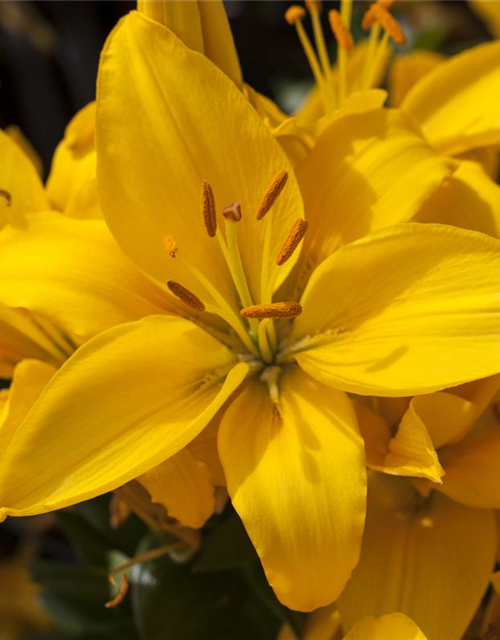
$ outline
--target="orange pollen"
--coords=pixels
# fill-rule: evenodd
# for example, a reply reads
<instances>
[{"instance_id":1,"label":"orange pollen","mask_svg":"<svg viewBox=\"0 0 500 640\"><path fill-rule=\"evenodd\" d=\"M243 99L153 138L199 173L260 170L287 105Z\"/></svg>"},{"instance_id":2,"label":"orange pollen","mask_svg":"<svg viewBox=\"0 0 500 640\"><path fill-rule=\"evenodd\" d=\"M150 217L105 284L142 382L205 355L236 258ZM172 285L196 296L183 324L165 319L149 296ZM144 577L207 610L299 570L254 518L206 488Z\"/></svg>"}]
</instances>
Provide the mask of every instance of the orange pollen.
<instances>
[{"instance_id":1,"label":"orange pollen","mask_svg":"<svg viewBox=\"0 0 500 640\"><path fill-rule=\"evenodd\" d=\"M339 47L346 52L351 52L354 46L352 35L345 25L340 14L336 9L331 9L328 14L330 25Z\"/></svg>"},{"instance_id":2,"label":"orange pollen","mask_svg":"<svg viewBox=\"0 0 500 640\"><path fill-rule=\"evenodd\" d=\"M288 178L288 171L282 170L275 175L263 196L258 207L257 214L257 220L261 220L269 211L272 207L281 193L285 186Z\"/></svg>"},{"instance_id":3,"label":"orange pollen","mask_svg":"<svg viewBox=\"0 0 500 640\"><path fill-rule=\"evenodd\" d=\"M370 8L368 13L372 12L374 20L378 22L387 33L392 40L397 44L401 46L405 45L407 41L403 31L396 19L386 10L382 4L376 3Z\"/></svg>"},{"instance_id":4,"label":"orange pollen","mask_svg":"<svg viewBox=\"0 0 500 640\"><path fill-rule=\"evenodd\" d=\"M118 594L110 601L104 604L106 608L113 608L119 605L124 599L128 591L129 586L129 582L126 574L124 573L121 577L121 585ZM110 580L116 587L116 582L112 576L110 576Z\"/></svg>"},{"instance_id":5,"label":"orange pollen","mask_svg":"<svg viewBox=\"0 0 500 640\"><path fill-rule=\"evenodd\" d=\"M284 242L276 258L276 264L280 266L287 262L293 254L299 244L304 237L308 227L308 222L302 219L297 219L292 225Z\"/></svg>"},{"instance_id":6,"label":"orange pollen","mask_svg":"<svg viewBox=\"0 0 500 640\"><path fill-rule=\"evenodd\" d=\"M175 258L179 248L176 240L173 236L169 235L165 235L162 241L164 246L165 251L173 258Z\"/></svg>"},{"instance_id":7,"label":"orange pollen","mask_svg":"<svg viewBox=\"0 0 500 640\"><path fill-rule=\"evenodd\" d=\"M387 10L389 10L392 6L394 4L395 0L377 0L377 4L383 8Z\"/></svg>"},{"instance_id":8,"label":"orange pollen","mask_svg":"<svg viewBox=\"0 0 500 640\"><path fill-rule=\"evenodd\" d=\"M236 222L240 221L242 217L241 204L238 202L233 202L222 210L222 214L225 218Z\"/></svg>"},{"instance_id":9,"label":"orange pollen","mask_svg":"<svg viewBox=\"0 0 500 640\"><path fill-rule=\"evenodd\" d=\"M302 313L302 306L295 302L278 302L276 303L257 305L253 305L245 308L240 311L240 316L247 318L257 318L262 319L266 318L277 319L283 319L294 318L298 316Z\"/></svg>"},{"instance_id":10,"label":"orange pollen","mask_svg":"<svg viewBox=\"0 0 500 640\"><path fill-rule=\"evenodd\" d=\"M205 305L196 295L179 283L172 280L167 281L167 286L171 293L187 306L196 311L201 312L205 310Z\"/></svg>"},{"instance_id":11,"label":"orange pollen","mask_svg":"<svg viewBox=\"0 0 500 640\"><path fill-rule=\"evenodd\" d=\"M12 198L11 194L7 191L2 189L0 189L0 195L5 201L7 207L11 207L12 203Z\"/></svg>"},{"instance_id":12,"label":"orange pollen","mask_svg":"<svg viewBox=\"0 0 500 640\"><path fill-rule=\"evenodd\" d=\"M320 14L322 10L322 4L321 0L305 0L305 4L309 13L314 14L312 13L316 12Z\"/></svg>"},{"instance_id":13,"label":"orange pollen","mask_svg":"<svg viewBox=\"0 0 500 640\"><path fill-rule=\"evenodd\" d=\"M217 227L217 222L215 200L211 185L206 181L202 179L201 194L201 213L203 222L209 237L213 237L216 235Z\"/></svg>"},{"instance_id":14,"label":"orange pollen","mask_svg":"<svg viewBox=\"0 0 500 640\"><path fill-rule=\"evenodd\" d=\"M302 20L306 16L306 12L304 8L297 5L293 5L287 9L285 13L285 19L290 25L294 25L298 21Z\"/></svg>"}]
</instances>

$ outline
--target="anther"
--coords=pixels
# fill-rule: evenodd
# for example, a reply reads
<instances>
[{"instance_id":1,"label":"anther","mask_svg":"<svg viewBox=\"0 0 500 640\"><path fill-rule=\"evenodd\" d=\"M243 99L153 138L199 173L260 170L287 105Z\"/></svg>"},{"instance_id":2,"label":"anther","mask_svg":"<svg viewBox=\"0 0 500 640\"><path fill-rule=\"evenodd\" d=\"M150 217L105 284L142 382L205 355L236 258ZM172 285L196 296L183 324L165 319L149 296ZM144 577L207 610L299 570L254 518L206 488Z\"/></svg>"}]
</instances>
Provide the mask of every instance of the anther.
<instances>
[{"instance_id":1,"label":"anther","mask_svg":"<svg viewBox=\"0 0 500 640\"><path fill-rule=\"evenodd\" d=\"M288 178L288 171L282 170L275 175L263 196L258 207L257 214L257 220L261 220L269 211L272 207L281 193L285 186Z\"/></svg>"},{"instance_id":2,"label":"anther","mask_svg":"<svg viewBox=\"0 0 500 640\"><path fill-rule=\"evenodd\" d=\"M301 241L303 239L308 227L308 222L302 219L297 219L292 225L284 242L276 258L276 264L280 266L287 262L293 254Z\"/></svg>"},{"instance_id":3,"label":"anther","mask_svg":"<svg viewBox=\"0 0 500 640\"><path fill-rule=\"evenodd\" d=\"M302 307L299 303L293 302L279 302L275 303L258 305L253 305L245 308L240 311L240 316L247 318L260 318L283 319L294 318L298 316L302 313Z\"/></svg>"},{"instance_id":4,"label":"anther","mask_svg":"<svg viewBox=\"0 0 500 640\"><path fill-rule=\"evenodd\" d=\"M165 250L172 258L175 258L179 248L176 240L173 236L169 235L165 235L162 240Z\"/></svg>"},{"instance_id":5,"label":"anther","mask_svg":"<svg viewBox=\"0 0 500 640\"><path fill-rule=\"evenodd\" d=\"M200 312L205 311L205 306L203 302L193 293L188 289L179 283L172 280L167 281L167 286L171 293L187 306L196 311Z\"/></svg>"},{"instance_id":6,"label":"anther","mask_svg":"<svg viewBox=\"0 0 500 640\"><path fill-rule=\"evenodd\" d=\"M216 236L217 226L217 222L215 200L211 185L206 181L202 179L201 194L201 210L203 223L210 238Z\"/></svg>"},{"instance_id":7,"label":"anther","mask_svg":"<svg viewBox=\"0 0 500 640\"><path fill-rule=\"evenodd\" d=\"M363 29L367 30L371 28L375 22L379 23L393 41L400 46L405 45L407 41L403 31L395 18L389 13L388 8L393 4L388 1L379 0L370 6L370 7L363 17L362 26Z\"/></svg>"},{"instance_id":8,"label":"anther","mask_svg":"<svg viewBox=\"0 0 500 640\"><path fill-rule=\"evenodd\" d=\"M306 16L306 12L304 8L298 5L293 5L287 9L285 13L285 19L290 25L294 25L297 21L301 21Z\"/></svg>"},{"instance_id":9,"label":"anther","mask_svg":"<svg viewBox=\"0 0 500 640\"><path fill-rule=\"evenodd\" d=\"M305 0L305 4L310 14L316 13L320 14L322 10L322 4L321 0Z\"/></svg>"},{"instance_id":10,"label":"anther","mask_svg":"<svg viewBox=\"0 0 500 640\"><path fill-rule=\"evenodd\" d=\"M347 52L351 52L354 46L353 38L343 21L340 13L337 10L333 9L329 11L328 16L331 28L339 47Z\"/></svg>"},{"instance_id":11,"label":"anther","mask_svg":"<svg viewBox=\"0 0 500 640\"><path fill-rule=\"evenodd\" d=\"M0 195L5 201L7 207L11 207L12 203L12 198L11 194L7 191L3 189L0 189Z\"/></svg>"},{"instance_id":12,"label":"anther","mask_svg":"<svg viewBox=\"0 0 500 640\"><path fill-rule=\"evenodd\" d=\"M222 214L224 218L237 222L241 220L242 216L241 205L239 202L233 202L222 210Z\"/></svg>"}]
</instances>

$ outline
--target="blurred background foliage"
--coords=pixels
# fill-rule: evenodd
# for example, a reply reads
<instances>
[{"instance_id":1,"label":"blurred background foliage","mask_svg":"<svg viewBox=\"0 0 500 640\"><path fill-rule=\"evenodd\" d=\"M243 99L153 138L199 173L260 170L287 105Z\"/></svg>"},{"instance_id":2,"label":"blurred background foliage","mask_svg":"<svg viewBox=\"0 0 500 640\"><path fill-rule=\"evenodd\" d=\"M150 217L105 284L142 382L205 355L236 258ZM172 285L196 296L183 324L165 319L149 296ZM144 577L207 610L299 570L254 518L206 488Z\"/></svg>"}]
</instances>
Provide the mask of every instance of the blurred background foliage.
<instances>
[{"instance_id":1,"label":"blurred background foliage","mask_svg":"<svg viewBox=\"0 0 500 640\"><path fill-rule=\"evenodd\" d=\"M169 542L155 538L134 515L116 530L110 526L108 496L57 513L25 519L9 519L0 526L0 640L130 640L274 640L283 621L288 622L300 638L303 617L280 606L266 582L257 557L236 514L229 508L206 524L203 550L186 563L178 564L168 557L136 566L130 571L131 587L127 598L115 609L106 609L103 604L117 593L108 580L108 571L139 553ZM52 155L70 118L94 97L98 56L106 37L119 18L135 7L127 0L105 1L0 1L0 126L18 126L41 156L47 176ZM246 82L275 100L286 111L293 112L311 85L310 72L294 31L282 18L290 3L279 0L231 0L226 3ZM491 38L487 28L466 1L399 1L393 9L408 36L408 50L419 48L451 54ZM356 2L358 19L367 7L366 2Z\"/></svg>"}]
</instances>

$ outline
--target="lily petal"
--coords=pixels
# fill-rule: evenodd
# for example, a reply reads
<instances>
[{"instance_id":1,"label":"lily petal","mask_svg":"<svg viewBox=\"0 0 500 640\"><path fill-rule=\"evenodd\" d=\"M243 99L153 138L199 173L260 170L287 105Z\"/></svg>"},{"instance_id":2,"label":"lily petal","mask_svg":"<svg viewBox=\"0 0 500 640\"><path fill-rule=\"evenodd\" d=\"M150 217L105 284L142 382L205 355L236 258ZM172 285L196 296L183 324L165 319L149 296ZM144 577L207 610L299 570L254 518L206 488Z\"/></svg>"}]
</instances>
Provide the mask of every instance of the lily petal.
<instances>
[{"instance_id":1,"label":"lily petal","mask_svg":"<svg viewBox=\"0 0 500 640\"><path fill-rule=\"evenodd\" d=\"M279 268L278 286L294 264L277 267L274 260L292 223L303 215L301 197L290 164L269 130L232 81L205 57L189 49L167 28L133 11L113 31L102 53L98 82L97 148L99 193L104 216L122 248L146 271L163 281L171 278L181 282L203 300L208 295L191 273L178 261L171 259L164 250L162 240L167 233L178 241L180 255L187 257L218 289L227 300L235 300L235 290L217 242L208 236L200 217L200 193L202 178L211 183L219 209L237 200L242 204L243 217L238 228L243 265L253 297L257 300L260 289L265 228L269 219L257 223L255 218L259 202L274 175L283 170L289 170L288 183L273 209L273 223L270 247L269 269L272 276Z\"/></svg>"},{"instance_id":2,"label":"lily petal","mask_svg":"<svg viewBox=\"0 0 500 640\"><path fill-rule=\"evenodd\" d=\"M47 183L47 194L53 207L71 217L80 218L102 218L97 198L96 185L95 121L96 107L95 102L91 102L81 109L72 119L66 128L64 138L58 146L55 152L49 177Z\"/></svg>"},{"instance_id":3,"label":"lily petal","mask_svg":"<svg viewBox=\"0 0 500 640\"><path fill-rule=\"evenodd\" d=\"M398 611L410 617L430 639L457 640L465 632L488 586L495 560L496 542L496 525L493 511L469 509L451 501L436 492L422 505L422 499L407 480L374 473L369 482L367 519L361 558L346 589L337 603L343 623L348 628L365 615L378 616Z\"/></svg>"},{"instance_id":4,"label":"lily petal","mask_svg":"<svg viewBox=\"0 0 500 640\"><path fill-rule=\"evenodd\" d=\"M0 457L7 448L12 438L39 396L58 369L52 365L38 360L24 360L16 366L7 402L0 415Z\"/></svg>"},{"instance_id":5,"label":"lily petal","mask_svg":"<svg viewBox=\"0 0 500 640\"><path fill-rule=\"evenodd\" d=\"M17 143L8 135L0 130L0 228L8 222L20 228L26 224L26 214L50 209L41 180L32 162Z\"/></svg>"},{"instance_id":6,"label":"lily petal","mask_svg":"<svg viewBox=\"0 0 500 640\"><path fill-rule=\"evenodd\" d=\"M392 613L378 618L364 618L357 622L348 634L344 638L344 640L427 640L422 632L413 621L402 613Z\"/></svg>"},{"instance_id":7,"label":"lily petal","mask_svg":"<svg viewBox=\"0 0 500 640\"><path fill-rule=\"evenodd\" d=\"M258 382L251 382L229 407L222 420L219 432L219 450L233 504L238 512L260 557L269 582L280 601L292 609L309 611L332 602L342 591L358 558L364 519L365 497L365 474L363 444L358 432L355 415L349 400L343 393L325 387L294 368L284 372L280 380L281 393L279 405L272 405L266 385Z\"/></svg>"},{"instance_id":8,"label":"lily petal","mask_svg":"<svg viewBox=\"0 0 500 640\"><path fill-rule=\"evenodd\" d=\"M303 314L296 319L288 352L309 374L326 384L361 395L394 396L419 395L496 374L500 367L500 289L498 277L500 270L500 241L479 233L446 226L408 223L381 231L342 248L322 263L312 275L302 298Z\"/></svg>"},{"instance_id":9,"label":"lily petal","mask_svg":"<svg viewBox=\"0 0 500 640\"><path fill-rule=\"evenodd\" d=\"M0 232L0 303L15 307L25 307L47 318L71 335L86 339L112 326L148 315L172 311L177 308L172 297L165 293L141 273L122 252L102 220L73 220L56 213L30 215L29 227L25 230L8 227Z\"/></svg>"},{"instance_id":10,"label":"lily petal","mask_svg":"<svg viewBox=\"0 0 500 640\"><path fill-rule=\"evenodd\" d=\"M460 441L445 448L439 455L446 472L446 475L439 490L450 498L467 506L488 509L500 509L500 471L498 462L500 454L500 427L496 422L492 422L476 428L471 431Z\"/></svg>"},{"instance_id":11,"label":"lily petal","mask_svg":"<svg viewBox=\"0 0 500 640\"><path fill-rule=\"evenodd\" d=\"M60 336L61 340L55 338L54 330L50 331L45 322L24 309L11 309L0 304L0 378L11 378L16 365L24 359L34 359L50 363L56 366L61 365L70 354L72 350L66 351L63 345L66 341Z\"/></svg>"},{"instance_id":12,"label":"lily petal","mask_svg":"<svg viewBox=\"0 0 500 640\"><path fill-rule=\"evenodd\" d=\"M181 524L193 528L200 528L213 513L215 506L214 489L209 468L205 463L196 459L189 449L184 448L175 455L138 478L138 480L151 496L152 502L163 505L170 516L178 520Z\"/></svg>"},{"instance_id":13,"label":"lily petal","mask_svg":"<svg viewBox=\"0 0 500 640\"><path fill-rule=\"evenodd\" d=\"M311 269L344 244L362 237L372 232L396 223L410 220L456 166L454 162L437 155L406 116L397 110L379 109L341 118L328 127L304 162L297 168L297 176L303 195L309 227L304 243L302 258Z\"/></svg>"},{"instance_id":14,"label":"lily petal","mask_svg":"<svg viewBox=\"0 0 500 640\"><path fill-rule=\"evenodd\" d=\"M400 107L411 115L418 121L429 141L442 153L450 155L458 154L473 148L500 143L500 114L497 97L498 85L500 81L500 41L479 45L449 59L424 76L408 93Z\"/></svg>"},{"instance_id":15,"label":"lily petal","mask_svg":"<svg viewBox=\"0 0 500 640\"><path fill-rule=\"evenodd\" d=\"M383 440L383 434L377 428L374 434L369 433L368 440L370 455L367 450L367 459L370 468L392 475L427 478L435 483L442 483L441 479L444 473L431 438L424 423L415 412L411 403L410 408L403 417L395 436L388 441L385 451L380 451ZM370 420L370 426L377 424L375 420ZM368 431L366 425L361 433Z\"/></svg>"},{"instance_id":16,"label":"lily petal","mask_svg":"<svg viewBox=\"0 0 500 640\"><path fill-rule=\"evenodd\" d=\"M416 221L447 224L481 232L500 239L500 186L493 181L478 163L470 161L462 161L454 174L446 178L430 199L426 202L416 216Z\"/></svg>"},{"instance_id":17,"label":"lily petal","mask_svg":"<svg viewBox=\"0 0 500 640\"><path fill-rule=\"evenodd\" d=\"M446 56L442 54L432 51L420 50L415 50L408 54L395 57L392 63L389 79L389 87L390 103L392 107L399 107L403 101L406 95L418 81L435 68L446 60Z\"/></svg>"},{"instance_id":18,"label":"lily petal","mask_svg":"<svg viewBox=\"0 0 500 640\"><path fill-rule=\"evenodd\" d=\"M58 509L112 490L141 475L178 452L201 431L245 377L249 367L242 363L235 366L235 355L220 343L187 320L162 316L151 316L138 322L123 324L104 333L80 347L54 377L17 431L2 459L0 471L0 517L30 515Z\"/></svg>"}]
</instances>

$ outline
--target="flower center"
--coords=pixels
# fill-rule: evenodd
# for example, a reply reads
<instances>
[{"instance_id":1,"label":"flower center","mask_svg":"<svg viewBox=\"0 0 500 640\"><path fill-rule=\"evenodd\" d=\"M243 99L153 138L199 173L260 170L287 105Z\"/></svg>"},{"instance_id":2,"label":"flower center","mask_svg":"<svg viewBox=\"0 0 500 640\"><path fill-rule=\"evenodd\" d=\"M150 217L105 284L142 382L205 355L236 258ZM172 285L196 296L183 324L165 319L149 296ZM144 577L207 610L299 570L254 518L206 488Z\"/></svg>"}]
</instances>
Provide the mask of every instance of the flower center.
<instances>
[{"instance_id":1,"label":"flower center","mask_svg":"<svg viewBox=\"0 0 500 640\"><path fill-rule=\"evenodd\" d=\"M296 318L302 311L301 305L296 302L283 301L277 302L272 301L277 277L277 269L270 275L272 218L272 208L285 187L288 176L287 171L280 171L274 176L262 197L256 212L255 224L265 224L259 300L254 300L251 294L240 253L238 238L238 226L244 216L239 202L234 202L222 209L223 231L218 225L216 203L211 185L206 181L202 180L200 204L202 222L209 238L216 238L237 292L241 309L236 310L201 271L183 256L174 237L169 235L163 238L165 250L170 257L180 261L183 265L197 280L213 302L209 303L199 297L180 283L172 280L167 281L169 291L188 307L197 312L209 312L217 315L232 327L241 340L250 359L261 363L260 367L273 364L278 350L278 339L274 322ZM275 259L276 266L282 266L290 259L303 239L307 229L307 222L299 218L291 226Z\"/></svg>"}]
</instances>

